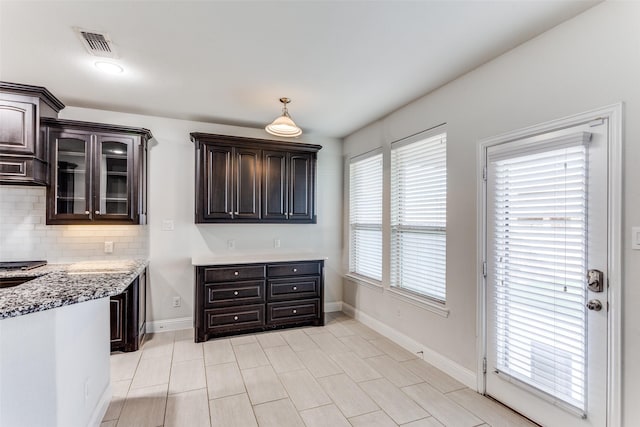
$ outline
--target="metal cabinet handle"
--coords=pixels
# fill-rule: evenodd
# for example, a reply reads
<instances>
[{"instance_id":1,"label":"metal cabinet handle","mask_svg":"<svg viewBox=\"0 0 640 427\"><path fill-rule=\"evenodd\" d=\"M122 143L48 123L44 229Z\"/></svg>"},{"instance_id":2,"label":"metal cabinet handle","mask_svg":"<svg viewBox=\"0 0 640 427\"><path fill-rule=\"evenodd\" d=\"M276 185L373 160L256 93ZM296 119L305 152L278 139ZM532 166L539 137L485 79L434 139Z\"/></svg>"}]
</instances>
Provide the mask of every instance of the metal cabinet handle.
<instances>
[{"instance_id":1,"label":"metal cabinet handle","mask_svg":"<svg viewBox=\"0 0 640 427\"><path fill-rule=\"evenodd\" d=\"M298 311L294 309L293 312L293 314L296 314L297 312Z\"/></svg>"},{"instance_id":2,"label":"metal cabinet handle","mask_svg":"<svg viewBox=\"0 0 640 427\"><path fill-rule=\"evenodd\" d=\"M101 211L97 210L96 209L95 214L99 215L101 213L99 212Z\"/></svg>"},{"instance_id":3,"label":"metal cabinet handle","mask_svg":"<svg viewBox=\"0 0 640 427\"><path fill-rule=\"evenodd\" d=\"M237 211L233 213L236 215L239 215L239 212Z\"/></svg>"},{"instance_id":4,"label":"metal cabinet handle","mask_svg":"<svg viewBox=\"0 0 640 427\"><path fill-rule=\"evenodd\" d=\"M239 274L238 270L237 272L236 270L234 273L235 276L238 276Z\"/></svg>"},{"instance_id":5,"label":"metal cabinet handle","mask_svg":"<svg viewBox=\"0 0 640 427\"><path fill-rule=\"evenodd\" d=\"M297 268L293 268L293 272L297 272Z\"/></svg>"},{"instance_id":6,"label":"metal cabinet handle","mask_svg":"<svg viewBox=\"0 0 640 427\"><path fill-rule=\"evenodd\" d=\"M85 210L85 215L89 215L90 213L91 212L87 210L86 212Z\"/></svg>"},{"instance_id":7,"label":"metal cabinet handle","mask_svg":"<svg viewBox=\"0 0 640 427\"><path fill-rule=\"evenodd\" d=\"M237 296L239 294L238 291L234 291L234 295Z\"/></svg>"},{"instance_id":8,"label":"metal cabinet handle","mask_svg":"<svg viewBox=\"0 0 640 427\"><path fill-rule=\"evenodd\" d=\"M236 320L238 320L238 316L234 316L234 320L238 321Z\"/></svg>"},{"instance_id":9,"label":"metal cabinet handle","mask_svg":"<svg viewBox=\"0 0 640 427\"><path fill-rule=\"evenodd\" d=\"M296 291L297 290L297 286L293 286L293 290Z\"/></svg>"}]
</instances>

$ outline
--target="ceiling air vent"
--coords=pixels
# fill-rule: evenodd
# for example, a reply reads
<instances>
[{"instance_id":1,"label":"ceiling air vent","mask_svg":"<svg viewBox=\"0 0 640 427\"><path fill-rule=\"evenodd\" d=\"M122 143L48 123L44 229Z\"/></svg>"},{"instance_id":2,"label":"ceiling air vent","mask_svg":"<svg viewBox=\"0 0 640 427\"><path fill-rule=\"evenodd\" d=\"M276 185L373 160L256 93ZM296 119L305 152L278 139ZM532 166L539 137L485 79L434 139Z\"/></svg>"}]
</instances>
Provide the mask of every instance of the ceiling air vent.
<instances>
[{"instance_id":1,"label":"ceiling air vent","mask_svg":"<svg viewBox=\"0 0 640 427\"><path fill-rule=\"evenodd\" d=\"M118 56L115 47L108 34L79 28L74 28L75 31L79 36L84 46L91 55L106 58L118 58Z\"/></svg>"}]
</instances>

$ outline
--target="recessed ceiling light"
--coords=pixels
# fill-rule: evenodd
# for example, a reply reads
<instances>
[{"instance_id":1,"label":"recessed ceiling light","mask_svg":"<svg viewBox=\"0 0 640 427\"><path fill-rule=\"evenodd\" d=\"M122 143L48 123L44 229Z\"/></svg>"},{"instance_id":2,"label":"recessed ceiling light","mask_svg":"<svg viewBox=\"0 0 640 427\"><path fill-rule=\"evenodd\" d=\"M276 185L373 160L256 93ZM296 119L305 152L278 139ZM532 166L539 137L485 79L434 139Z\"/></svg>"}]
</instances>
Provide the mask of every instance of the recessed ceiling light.
<instances>
[{"instance_id":1,"label":"recessed ceiling light","mask_svg":"<svg viewBox=\"0 0 640 427\"><path fill-rule=\"evenodd\" d=\"M124 68L119 65L114 63L102 61L96 61L95 64L96 68L104 72L112 74L120 74L124 72Z\"/></svg>"}]
</instances>

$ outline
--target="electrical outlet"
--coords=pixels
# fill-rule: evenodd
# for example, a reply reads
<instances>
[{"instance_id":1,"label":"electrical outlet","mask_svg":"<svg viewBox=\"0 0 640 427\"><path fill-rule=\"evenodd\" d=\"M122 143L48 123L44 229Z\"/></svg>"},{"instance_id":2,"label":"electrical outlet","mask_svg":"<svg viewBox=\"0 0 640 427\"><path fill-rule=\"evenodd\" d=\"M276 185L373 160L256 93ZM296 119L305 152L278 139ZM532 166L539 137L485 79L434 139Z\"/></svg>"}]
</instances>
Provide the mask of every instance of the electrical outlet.
<instances>
[{"instance_id":1,"label":"electrical outlet","mask_svg":"<svg viewBox=\"0 0 640 427\"><path fill-rule=\"evenodd\" d=\"M230 249L235 249L235 240L231 239L230 239L228 240L227 241L227 248Z\"/></svg>"},{"instance_id":2,"label":"electrical outlet","mask_svg":"<svg viewBox=\"0 0 640 427\"><path fill-rule=\"evenodd\" d=\"M281 240L279 238L275 238L277 239L274 239L274 248L280 248L281 244Z\"/></svg>"},{"instance_id":3,"label":"electrical outlet","mask_svg":"<svg viewBox=\"0 0 640 427\"><path fill-rule=\"evenodd\" d=\"M89 396L89 378L87 378L84 383L84 396L85 402L88 400Z\"/></svg>"},{"instance_id":4,"label":"electrical outlet","mask_svg":"<svg viewBox=\"0 0 640 427\"><path fill-rule=\"evenodd\" d=\"M105 241L104 244L104 253L113 253L114 247L114 243L111 241Z\"/></svg>"},{"instance_id":5,"label":"electrical outlet","mask_svg":"<svg viewBox=\"0 0 640 427\"><path fill-rule=\"evenodd\" d=\"M170 219L166 219L162 221L161 230L164 231L173 231L174 229L174 220Z\"/></svg>"},{"instance_id":6,"label":"electrical outlet","mask_svg":"<svg viewBox=\"0 0 640 427\"><path fill-rule=\"evenodd\" d=\"M181 306L181 298L179 296L175 296L174 298L173 296L172 307L176 308Z\"/></svg>"}]
</instances>

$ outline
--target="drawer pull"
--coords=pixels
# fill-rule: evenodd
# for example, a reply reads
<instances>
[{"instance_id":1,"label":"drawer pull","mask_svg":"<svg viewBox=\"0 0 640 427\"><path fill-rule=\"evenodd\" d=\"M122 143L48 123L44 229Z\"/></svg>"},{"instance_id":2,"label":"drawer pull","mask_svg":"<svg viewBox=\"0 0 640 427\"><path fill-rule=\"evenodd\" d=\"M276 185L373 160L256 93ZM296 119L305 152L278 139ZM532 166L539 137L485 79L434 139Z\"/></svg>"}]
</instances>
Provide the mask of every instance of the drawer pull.
<instances>
[{"instance_id":1,"label":"drawer pull","mask_svg":"<svg viewBox=\"0 0 640 427\"><path fill-rule=\"evenodd\" d=\"M293 290L296 291L297 290L297 286L293 286Z\"/></svg>"},{"instance_id":2,"label":"drawer pull","mask_svg":"<svg viewBox=\"0 0 640 427\"><path fill-rule=\"evenodd\" d=\"M236 270L234 273L235 276L238 276L239 274L238 270L237 272Z\"/></svg>"},{"instance_id":3,"label":"drawer pull","mask_svg":"<svg viewBox=\"0 0 640 427\"><path fill-rule=\"evenodd\" d=\"M238 291L234 291L234 295L237 296L239 294Z\"/></svg>"},{"instance_id":4,"label":"drawer pull","mask_svg":"<svg viewBox=\"0 0 640 427\"><path fill-rule=\"evenodd\" d=\"M297 272L297 268L293 268L293 272Z\"/></svg>"},{"instance_id":5,"label":"drawer pull","mask_svg":"<svg viewBox=\"0 0 640 427\"><path fill-rule=\"evenodd\" d=\"M238 321L236 320L238 320L238 316L234 316L234 320Z\"/></svg>"},{"instance_id":6,"label":"drawer pull","mask_svg":"<svg viewBox=\"0 0 640 427\"><path fill-rule=\"evenodd\" d=\"M296 314L297 312L297 311L295 308L293 311L293 314Z\"/></svg>"}]
</instances>

